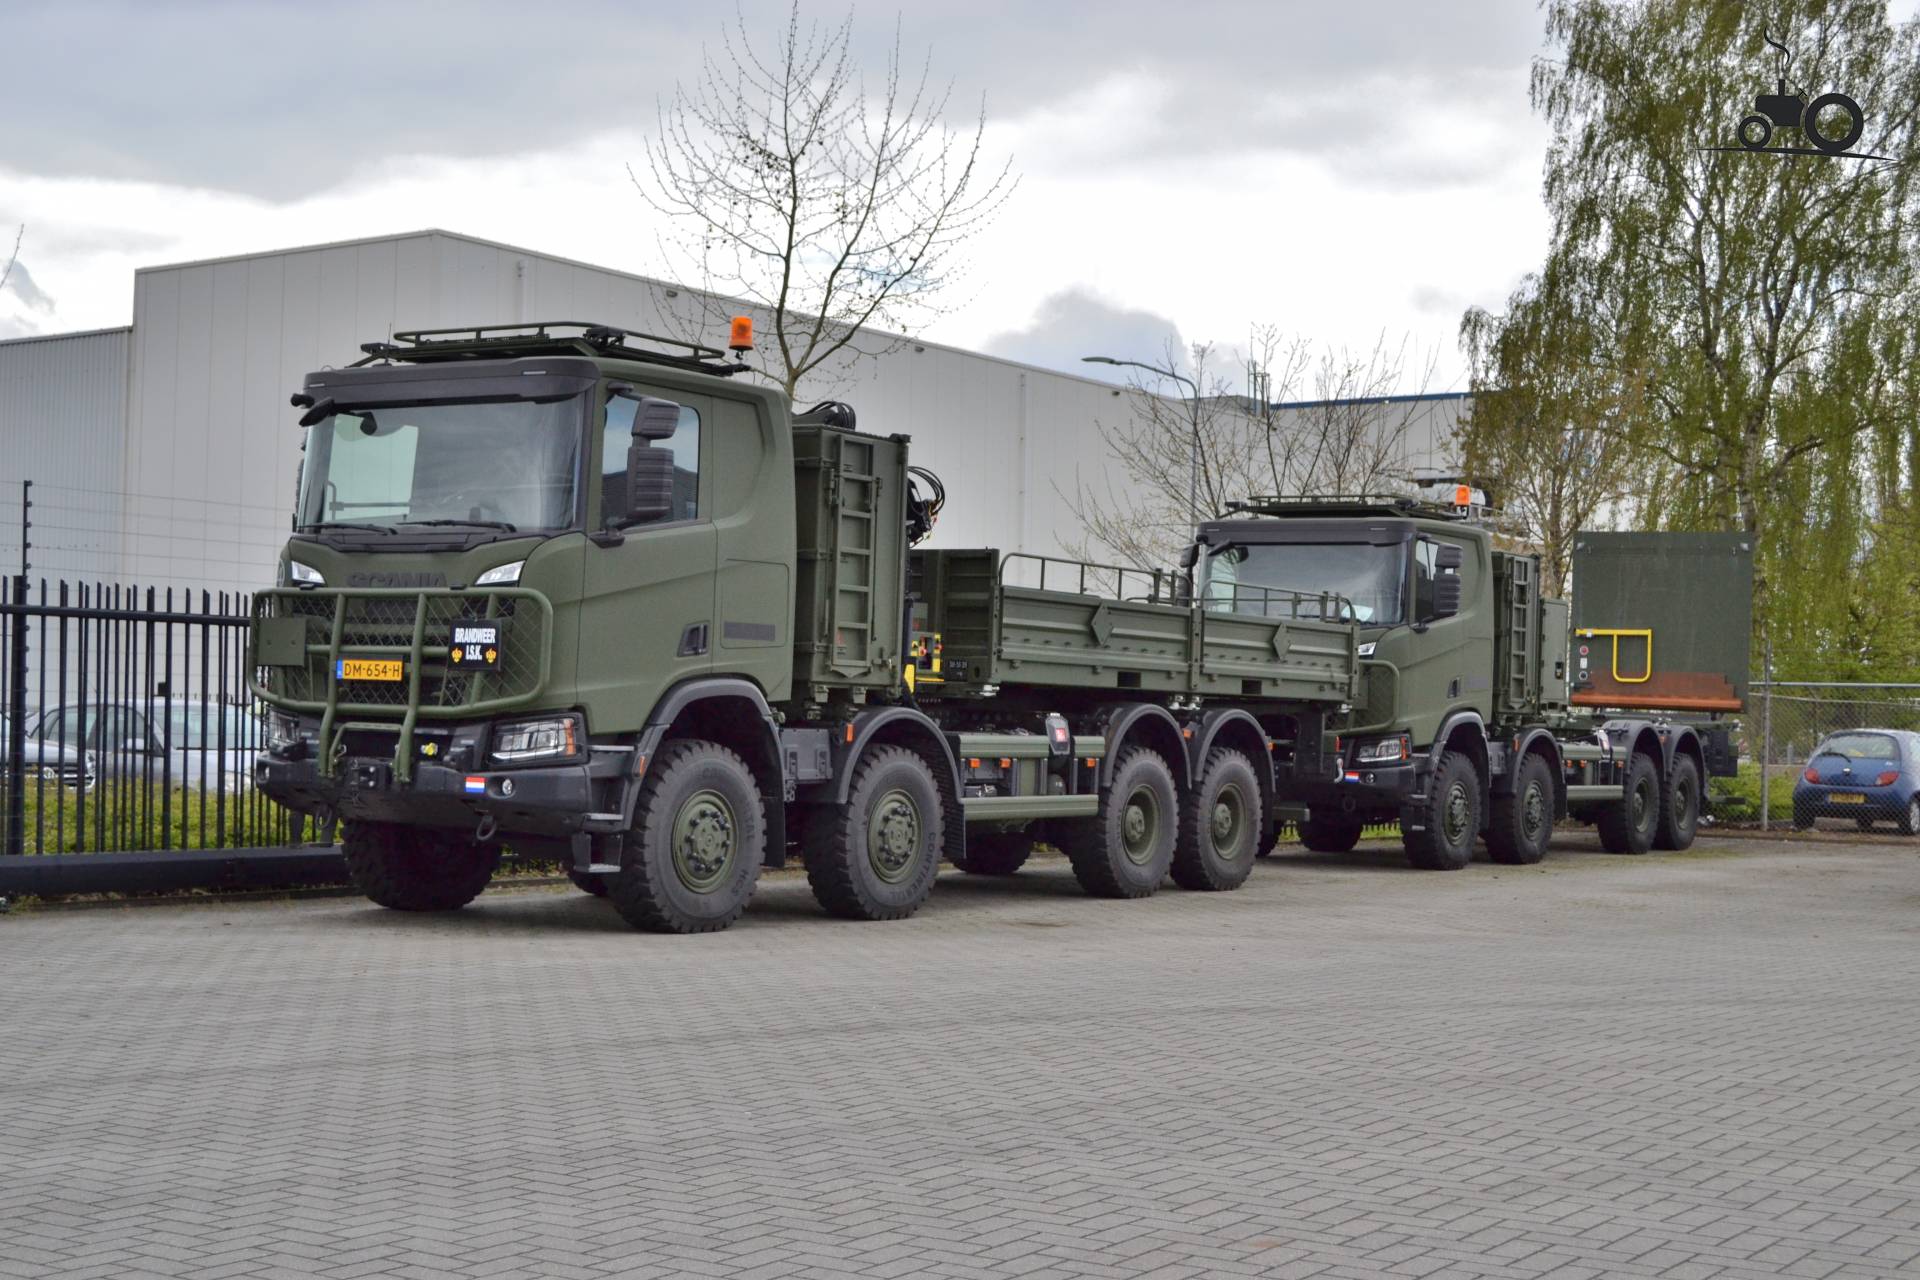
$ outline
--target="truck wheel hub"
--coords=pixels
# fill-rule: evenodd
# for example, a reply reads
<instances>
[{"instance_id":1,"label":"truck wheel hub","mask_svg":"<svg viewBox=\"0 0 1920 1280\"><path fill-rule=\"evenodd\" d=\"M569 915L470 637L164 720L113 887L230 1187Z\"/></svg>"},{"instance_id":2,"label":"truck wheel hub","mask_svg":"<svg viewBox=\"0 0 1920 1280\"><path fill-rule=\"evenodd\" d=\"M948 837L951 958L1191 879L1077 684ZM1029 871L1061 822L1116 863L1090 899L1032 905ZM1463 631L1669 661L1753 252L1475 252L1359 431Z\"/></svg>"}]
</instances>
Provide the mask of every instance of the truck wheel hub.
<instances>
[{"instance_id":1,"label":"truck wheel hub","mask_svg":"<svg viewBox=\"0 0 1920 1280\"><path fill-rule=\"evenodd\" d=\"M697 892L705 892L717 885L732 862L735 850L735 825L731 809L724 798L712 791L702 791L689 799L681 808L676 820L673 835L673 854L676 873L685 886Z\"/></svg>"},{"instance_id":2,"label":"truck wheel hub","mask_svg":"<svg viewBox=\"0 0 1920 1280\"><path fill-rule=\"evenodd\" d=\"M1157 839L1159 820L1158 806L1150 790L1142 788L1133 792L1123 813L1121 822L1123 850L1128 859L1137 865L1144 865L1151 861Z\"/></svg>"},{"instance_id":3,"label":"truck wheel hub","mask_svg":"<svg viewBox=\"0 0 1920 1280\"><path fill-rule=\"evenodd\" d=\"M869 858L875 872L886 882L895 883L905 878L911 867L921 839L921 826L917 806L905 792L896 790L885 794L876 806L869 828Z\"/></svg>"},{"instance_id":4,"label":"truck wheel hub","mask_svg":"<svg viewBox=\"0 0 1920 1280\"><path fill-rule=\"evenodd\" d=\"M1540 787L1536 784L1528 787L1524 797L1522 820L1524 834L1530 838L1539 834L1545 824L1545 800Z\"/></svg>"},{"instance_id":5,"label":"truck wheel hub","mask_svg":"<svg viewBox=\"0 0 1920 1280\"><path fill-rule=\"evenodd\" d=\"M1464 785L1457 782L1448 790L1444 812L1444 833L1449 843L1456 844L1471 837L1469 829L1470 799Z\"/></svg>"},{"instance_id":6,"label":"truck wheel hub","mask_svg":"<svg viewBox=\"0 0 1920 1280\"><path fill-rule=\"evenodd\" d=\"M1213 806L1211 817L1212 836L1217 847L1229 847L1238 837L1241 825L1242 811L1242 799L1237 789L1229 788L1223 790Z\"/></svg>"}]
</instances>

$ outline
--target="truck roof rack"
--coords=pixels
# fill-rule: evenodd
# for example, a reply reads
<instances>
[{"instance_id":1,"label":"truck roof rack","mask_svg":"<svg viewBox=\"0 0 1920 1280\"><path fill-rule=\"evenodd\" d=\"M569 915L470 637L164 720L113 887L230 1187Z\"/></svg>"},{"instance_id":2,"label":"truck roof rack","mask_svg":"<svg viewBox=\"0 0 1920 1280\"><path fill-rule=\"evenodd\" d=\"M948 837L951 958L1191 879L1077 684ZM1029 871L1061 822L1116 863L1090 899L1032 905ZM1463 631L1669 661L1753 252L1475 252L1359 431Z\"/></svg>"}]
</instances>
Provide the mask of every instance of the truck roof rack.
<instances>
[{"instance_id":1,"label":"truck roof rack","mask_svg":"<svg viewBox=\"0 0 1920 1280\"><path fill-rule=\"evenodd\" d=\"M607 325L567 320L521 324L399 331L388 341L362 343L363 359L354 363L356 368L381 360L412 363L548 355L559 353L618 358L693 370L723 377L749 370L749 366L730 359L720 348Z\"/></svg>"},{"instance_id":2,"label":"truck roof rack","mask_svg":"<svg viewBox=\"0 0 1920 1280\"><path fill-rule=\"evenodd\" d=\"M1332 494L1328 495L1256 495L1227 503L1228 512L1281 517L1361 516L1415 517L1460 520L1467 519L1468 512L1453 507L1396 494Z\"/></svg>"}]
</instances>

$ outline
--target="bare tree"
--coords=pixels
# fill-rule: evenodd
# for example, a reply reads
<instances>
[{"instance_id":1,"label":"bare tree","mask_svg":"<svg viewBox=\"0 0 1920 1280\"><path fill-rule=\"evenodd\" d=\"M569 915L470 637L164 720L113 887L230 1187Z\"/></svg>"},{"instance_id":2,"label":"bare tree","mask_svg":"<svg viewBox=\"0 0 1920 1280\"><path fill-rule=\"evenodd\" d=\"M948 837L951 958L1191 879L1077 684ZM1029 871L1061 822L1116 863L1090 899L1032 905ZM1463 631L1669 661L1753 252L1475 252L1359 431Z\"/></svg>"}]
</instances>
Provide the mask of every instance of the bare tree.
<instances>
[{"instance_id":1,"label":"bare tree","mask_svg":"<svg viewBox=\"0 0 1920 1280\"><path fill-rule=\"evenodd\" d=\"M12 250L4 268L0 268L0 292L4 292L5 288L18 260L20 247L23 241L25 227L22 223L18 228Z\"/></svg>"},{"instance_id":2,"label":"bare tree","mask_svg":"<svg viewBox=\"0 0 1920 1280\"><path fill-rule=\"evenodd\" d=\"M852 14L835 26L803 25L796 0L783 35L767 53L755 51L743 14L724 32L721 55L708 54L697 86L677 86L647 151L645 177L628 170L643 198L676 228L661 243L673 269L713 293L746 300L768 313L778 367L765 372L791 396L807 375L835 357L880 355L896 342L862 333L870 325L909 335L943 312L942 298L963 272L959 248L993 216L1017 184L1009 161L996 171L983 158L984 98L970 133L955 132L944 123L952 87L930 88L927 61L915 77L903 78L898 27L879 94L870 95L851 57ZM720 303L710 297L688 300L704 332L712 332Z\"/></svg>"},{"instance_id":3,"label":"bare tree","mask_svg":"<svg viewBox=\"0 0 1920 1280\"><path fill-rule=\"evenodd\" d=\"M1371 351L1317 350L1306 338L1284 339L1272 326L1256 326L1247 349L1247 368L1260 371L1261 395L1244 395L1223 367L1228 357L1214 344L1194 344L1188 353L1189 394L1169 395L1180 351L1169 342L1160 369L1146 368L1130 385L1128 417L1098 426L1112 464L1095 484L1077 479L1070 492L1055 486L1088 532L1071 550L1078 556L1147 568L1168 565L1195 525L1224 511L1228 503L1262 494L1351 493L1405 488L1409 480L1406 444L1423 406L1403 397L1424 391L1434 372L1431 358L1417 370L1416 384L1409 390L1407 344L1392 347L1382 338Z\"/></svg>"}]
</instances>

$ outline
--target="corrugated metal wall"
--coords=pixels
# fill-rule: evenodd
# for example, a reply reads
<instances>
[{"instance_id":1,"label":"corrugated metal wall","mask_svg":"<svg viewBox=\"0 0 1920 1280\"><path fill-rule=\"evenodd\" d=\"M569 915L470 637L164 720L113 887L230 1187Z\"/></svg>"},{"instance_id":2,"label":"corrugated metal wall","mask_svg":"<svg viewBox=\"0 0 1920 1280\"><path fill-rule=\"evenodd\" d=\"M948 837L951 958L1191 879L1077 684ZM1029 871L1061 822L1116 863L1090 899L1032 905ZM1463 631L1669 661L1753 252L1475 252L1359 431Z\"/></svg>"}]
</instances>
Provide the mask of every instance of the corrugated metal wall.
<instances>
[{"instance_id":1,"label":"corrugated metal wall","mask_svg":"<svg viewBox=\"0 0 1920 1280\"><path fill-rule=\"evenodd\" d=\"M591 321L672 334L686 332L692 295L659 282L440 232L139 271L136 280L130 441L118 487L174 496L166 510L141 502L129 509L124 545L127 575L142 582L247 587L264 583L286 528L300 441L286 398L309 370L358 359L360 344L404 329L559 320ZM902 343L877 358L839 358L813 378L802 394L853 402L864 430L913 435L915 461L940 472L951 495L936 541L1058 553L1078 536L1078 527L1054 486L1072 493L1077 471L1103 467L1097 416L1127 411L1110 386L928 343Z\"/></svg>"},{"instance_id":2,"label":"corrugated metal wall","mask_svg":"<svg viewBox=\"0 0 1920 1280\"><path fill-rule=\"evenodd\" d=\"M0 342L0 549L0 572L17 572L20 552L20 479L35 481L31 561L35 577L107 578L118 572L122 509L119 459L126 448L129 329L118 329Z\"/></svg>"},{"instance_id":3,"label":"corrugated metal wall","mask_svg":"<svg viewBox=\"0 0 1920 1280\"><path fill-rule=\"evenodd\" d=\"M111 517L99 516L103 537L119 551L99 572L150 585L250 589L265 584L288 526L301 437L286 399L308 371L358 359L360 345L402 329L574 320L718 341L724 307L708 305L712 323L702 328L701 295L657 281L443 232L431 232L148 269L136 273L133 331L70 339L72 354L47 359L112 363L109 338L118 344L118 377L68 364L45 385L89 391L40 391L37 412L60 426L26 433L72 455L47 467L67 484L90 483L117 496ZM856 406L862 430L912 435L914 460L941 473L950 491L935 544L1061 553L1082 538L1070 501L1082 489L1121 484L1101 437L1100 423L1118 424L1134 409L1112 385L925 342L896 342L881 336L862 341L874 355L844 353L802 387L803 400L838 398ZM1439 456L1438 430L1422 431L1410 463ZM95 405L91 392L110 387L119 399ZM123 423L108 439L100 423Z\"/></svg>"}]
</instances>

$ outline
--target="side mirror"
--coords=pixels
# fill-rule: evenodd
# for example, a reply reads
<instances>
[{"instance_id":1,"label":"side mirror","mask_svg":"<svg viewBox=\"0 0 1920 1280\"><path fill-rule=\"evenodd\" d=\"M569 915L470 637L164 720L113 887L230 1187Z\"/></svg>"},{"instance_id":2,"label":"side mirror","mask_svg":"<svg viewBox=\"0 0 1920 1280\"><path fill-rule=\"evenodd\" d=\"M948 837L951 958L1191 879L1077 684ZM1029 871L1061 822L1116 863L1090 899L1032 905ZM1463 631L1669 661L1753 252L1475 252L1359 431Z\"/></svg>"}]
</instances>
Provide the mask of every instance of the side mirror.
<instances>
[{"instance_id":1,"label":"side mirror","mask_svg":"<svg viewBox=\"0 0 1920 1280\"><path fill-rule=\"evenodd\" d=\"M627 507L624 519L630 523L645 523L663 520L671 516L674 473L674 458L670 451L653 447L651 440L640 439L636 414L635 442L629 446L626 471ZM677 421L677 406L670 406Z\"/></svg>"},{"instance_id":2,"label":"side mirror","mask_svg":"<svg viewBox=\"0 0 1920 1280\"><path fill-rule=\"evenodd\" d=\"M650 397L635 397L637 403L632 426L632 434L636 439L653 440L663 440L671 438L677 430L681 405L674 402Z\"/></svg>"},{"instance_id":3,"label":"side mirror","mask_svg":"<svg viewBox=\"0 0 1920 1280\"><path fill-rule=\"evenodd\" d=\"M1432 585L1433 595L1432 615L1436 620L1455 616L1460 612L1463 596L1463 584L1458 572L1464 561L1463 551L1458 545L1443 543L1437 547L1435 558L1436 574Z\"/></svg>"},{"instance_id":4,"label":"side mirror","mask_svg":"<svg viewBox=\"0 0 1920 1280\"><path fill-rule=\"evenodd\" d=\"M306 428L315 425L334 413L337 407L334 398L328 397L315 402L298 421L299 427Z\"/></svg>"},{"instance_id":5,"label":"side mirror","mask_svg":"<svg viewBox=\"0 0 1920 1280\"><path fill-rule=\"evenodd\" d=\"M1190 543L1183 548L1180 558L1180 566L1183 570L1191 572L1197 564L1200 556L1201 546L1197 543Z\"/></svg>"}]
</instances>

